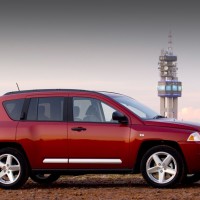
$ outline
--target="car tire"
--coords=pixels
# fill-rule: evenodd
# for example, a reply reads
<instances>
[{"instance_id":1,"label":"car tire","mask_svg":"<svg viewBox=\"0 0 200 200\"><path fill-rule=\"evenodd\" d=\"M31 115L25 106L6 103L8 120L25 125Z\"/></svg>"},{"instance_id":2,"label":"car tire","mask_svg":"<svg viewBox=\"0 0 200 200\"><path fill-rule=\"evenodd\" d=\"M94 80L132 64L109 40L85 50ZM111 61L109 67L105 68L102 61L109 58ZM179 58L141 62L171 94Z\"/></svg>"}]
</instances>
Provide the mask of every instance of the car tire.
<instances>
[{"instance_id":1,"label":"car tire","mask_svg":"<svg viewBox=\"0 0 200 200\"><path fill-rule=\"evenodd\" d=\"M58 174L47 174L39 173L35 174L37 173L32 173L30 176L30 177L33 181L38 183L41 184L49 184L56 181L58 178L59 180L60 175Z\"/></svg>"},{"instance_id":2,"label":"car tire","mask_svg":"<svg viewBox=\"0 0 200 200\"><path fill-rule=\"evenodd\" d=\"M184 183L189 185L190 184L200 181L200 173L195 173L197 174L187 174L185 178Z\"/></svg>"},{"instance_id":3,"label":"car tire","mask_svg":"<svg viewBox=\"0 0 200 200\"><path fill-rule=\"evenodd\" d=\"M168 188L176 186L183 179L184 175L184 163L182 158L179 152L175 149L171 147L163 145L158 145L160 146L153 147L146 152L143 157L141 163L141 172L143 176L143 177L147 182L149 184L154 187L159 188Z\"/></svg>"},{"instance_id":4,"label":"car tire","mask_svg":"<svg viewBox=\"0 0 200 200\"><path fill-rule=\"evenodd\" d=\"M29 169L27 161L25 157L18 149L12 148L2 148L4 149L0 149L0 187L6 189L15 189L21 187L27 180L29 176Z\"/></svg>"}]
</instances>

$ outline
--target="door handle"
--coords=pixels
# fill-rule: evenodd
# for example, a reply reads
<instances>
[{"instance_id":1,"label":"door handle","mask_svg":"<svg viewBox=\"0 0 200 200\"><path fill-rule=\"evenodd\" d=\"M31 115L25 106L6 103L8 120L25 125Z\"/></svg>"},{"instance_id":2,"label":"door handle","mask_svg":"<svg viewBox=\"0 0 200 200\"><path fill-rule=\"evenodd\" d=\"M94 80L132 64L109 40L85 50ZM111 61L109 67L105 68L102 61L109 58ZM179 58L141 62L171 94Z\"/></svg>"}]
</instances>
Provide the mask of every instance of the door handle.
<instances>
[{"instance_id":1,"label":"door handle","mask_svg":"<svg viewBox=\"0 0 200 200\"><path fill-rule=\"evenodd\" d=\"M75 127L70 129L73 131L76 131L81 132L82 131L86 131L87 129L83 127Z\"/></svg>"}]
</instances>

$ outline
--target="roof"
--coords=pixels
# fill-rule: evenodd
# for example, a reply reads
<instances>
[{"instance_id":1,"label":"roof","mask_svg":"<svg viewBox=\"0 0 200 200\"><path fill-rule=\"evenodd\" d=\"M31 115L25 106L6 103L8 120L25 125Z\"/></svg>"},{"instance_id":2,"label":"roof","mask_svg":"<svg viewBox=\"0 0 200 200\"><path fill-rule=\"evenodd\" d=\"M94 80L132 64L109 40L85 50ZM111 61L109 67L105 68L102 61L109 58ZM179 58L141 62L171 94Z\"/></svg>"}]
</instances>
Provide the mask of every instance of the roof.
<instances>
[{"instance_id":1,"label":"roof","mask_svg":"<svg viewBox=\"0 0 200 200\"><path fill-rule=\"evenodd\" d=\"M96 92L94 91L85 90L75 89L35 89L31 90L27 90L13 91L5 93L4 95L20 94L27 93L29 93L38 92L36 93L41 92L66 92L73 91L88 92Z\"/></svg>"},{"instance_id":2,"label":"roof","mask_svg":"<svg viewBox=\"0 0 200 200\"><path fill-rule=\"evenodd\" d=\"M4 95L14 95L21 94L32 93L53 92L83 92L96 93L108 96L116 96L121 95L121 94L113 92L103 91L94 91L90 90L74 89L35 89L31 90L27 90L13 91L5 93Z\"/></svg>"}]
</instances>

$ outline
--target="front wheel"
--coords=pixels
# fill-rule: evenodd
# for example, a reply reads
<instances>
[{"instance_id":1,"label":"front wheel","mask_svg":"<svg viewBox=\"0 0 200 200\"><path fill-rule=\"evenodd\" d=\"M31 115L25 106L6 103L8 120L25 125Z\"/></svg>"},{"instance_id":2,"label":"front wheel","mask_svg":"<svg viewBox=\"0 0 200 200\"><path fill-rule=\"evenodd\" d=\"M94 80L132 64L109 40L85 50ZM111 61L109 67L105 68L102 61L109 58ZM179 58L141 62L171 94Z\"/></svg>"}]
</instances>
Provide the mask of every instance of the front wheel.
<instances>
[{"instance_id":1,"label":"front wheel","mask_svg":"<svg viewBox=\"0 0 200 200\"><path fill-rule=\"evenodd\" d=\"M31 179L36 182L40 184L48 184L53 182L57 180L60 176L59 174L47 174L39 173L35 174L37 173L32 173L30 176Z\"/></svg>"},{"instance_id":2,"label":"front wheel","mask_svg":"<svg viewBox=\"0 0 200 200\"><path fill-rule=\"evenodd\" d=\"M141 171L144 178L151 186L159 188L167 188L172 187L179 183L182 179L184 176L184 164L183 160L181 156L177 150L171 147L163 145L162 145L151 148L144 155L141 162Z\"/></svg>"}]
</instances>

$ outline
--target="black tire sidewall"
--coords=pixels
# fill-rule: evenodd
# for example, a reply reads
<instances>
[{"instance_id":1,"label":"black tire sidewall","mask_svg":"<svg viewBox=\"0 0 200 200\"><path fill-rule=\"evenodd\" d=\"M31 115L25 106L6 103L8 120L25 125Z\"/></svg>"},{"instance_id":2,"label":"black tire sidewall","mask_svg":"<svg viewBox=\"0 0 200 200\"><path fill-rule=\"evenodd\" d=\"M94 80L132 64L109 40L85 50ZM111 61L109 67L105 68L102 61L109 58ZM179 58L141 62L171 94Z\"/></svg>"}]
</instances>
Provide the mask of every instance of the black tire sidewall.
<instances>
[{"instance_id":1,"label":"black tire sidewall","mask_svg":"<svg viewBox=\"0 0 200 200\"><path fill-rule=\"evenodd\" d=\"M30 176L30 177L33 181L38 183L41 184L49 184L57 180L60 176L59 174L49 174L49 176L45 178L39 178L38 174L36 173L32 173Z\"/></svg>"},{"instance_id":2,"label":"black tire sidewall","mask_svg":"<svg viewBox=\"0 0 200 200\"><path fill-rule=\"evenodd\" d=\"M160 146L153 147L146 152L143 157L141 163L141 172L143 176L144 179L152 186L158 188L171 188L177 185L183 179L184 175L184 163L182 158L179 152L175 149L171 147L164 145L158 145ZM175 159L177 166L177 173L173 179L170 182L166 183L160 184L151 180L147 173L146 168L146 164L148 159L156 152L165 152L169 154Z\"/></svg>"},{"instance_id":3,"label":"black tire sidewall","mask_svg":"<svg viewBox=\"0 0 200 200\"><path fill-rule=\"evenodd\" d=\"M2 148L4 149L0 149L0 155L7 154L13 155L18 161L20 164L21 169L20 174L18 178L14 183L8 184L4 184L0 182L0 187L6 189L15 189L21 187L27 180L29 176L29 170L28 165L26 159L23 155L18 149L12 148Z\"/></svg>"},{"instance_id":4,"label":"black tire sidewall","mask_svg":"<svg viewBox=\"0 0 200 200\"><path fill-rule=\"evenodd\" d=\"M200 179L200 173L195 173L197 174L194 174L190 176L186 176L184 181L183 182L183 183L188 184L188 185L199 181Z\"/></svg>"}]
</instances>

